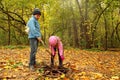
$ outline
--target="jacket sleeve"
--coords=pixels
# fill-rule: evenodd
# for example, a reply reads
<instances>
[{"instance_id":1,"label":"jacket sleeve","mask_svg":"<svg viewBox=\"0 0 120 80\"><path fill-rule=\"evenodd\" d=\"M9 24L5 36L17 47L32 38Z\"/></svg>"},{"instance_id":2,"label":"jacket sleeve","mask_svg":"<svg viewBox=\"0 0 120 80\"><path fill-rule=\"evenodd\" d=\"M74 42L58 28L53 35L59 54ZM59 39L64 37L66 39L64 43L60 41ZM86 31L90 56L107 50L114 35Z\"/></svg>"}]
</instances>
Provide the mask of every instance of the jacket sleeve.
<instances>
[{"instance_id":1,"label":"jacket sleeve","mask_svg":"<svg viewBox=\"0 0 120 80\"><path fill-rule=\"evenodd\" d=\"M50 45L49 47L50 47L52 54L53 55L57 54L56 53L56 51L55 51L53 46Z\"/></svg>"},{"instance_id":2,"label":"jacket sleeve","mask_svg":"<svg viewBox=\"0 0 120 80\"><path fill-rule=\"evenodd\" d=\"M64 53L63 49L63 45L61 41L59 41L58 47L60 56L63 56L63 51Z\"/></svg>"}]
</instances>

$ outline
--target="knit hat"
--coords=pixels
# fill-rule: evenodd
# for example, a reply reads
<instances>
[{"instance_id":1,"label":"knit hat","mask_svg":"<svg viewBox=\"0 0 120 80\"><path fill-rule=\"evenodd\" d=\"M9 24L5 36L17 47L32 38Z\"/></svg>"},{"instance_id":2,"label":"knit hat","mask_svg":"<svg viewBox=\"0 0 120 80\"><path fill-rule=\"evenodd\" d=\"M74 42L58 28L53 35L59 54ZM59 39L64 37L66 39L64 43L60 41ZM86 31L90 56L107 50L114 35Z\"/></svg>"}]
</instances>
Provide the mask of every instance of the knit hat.
<instances>
[{"instance_id":1,"label":"knit hat","mask_svg":"<svg viewBox=\"0 0 120 80\"><path fill-rule=\"evenodd\" d=\"M40 8L35 8L33 12L33 16L34 15L38 14L41 15L41 13L39 9Z\"/></svg>"}]
</instances>

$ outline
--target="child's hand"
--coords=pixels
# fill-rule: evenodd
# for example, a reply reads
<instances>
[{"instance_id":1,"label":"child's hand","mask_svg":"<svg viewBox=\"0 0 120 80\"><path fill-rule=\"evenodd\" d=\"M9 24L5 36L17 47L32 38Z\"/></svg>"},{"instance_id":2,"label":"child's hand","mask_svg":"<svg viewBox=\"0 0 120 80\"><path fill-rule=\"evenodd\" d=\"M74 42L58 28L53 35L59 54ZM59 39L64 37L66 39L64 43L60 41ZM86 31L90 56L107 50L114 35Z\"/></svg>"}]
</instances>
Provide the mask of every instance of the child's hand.
<instances>
[{"instance_id":1,"label":"child's hand","mask_svg":"<svg viewBox=\"0 0 120 80\"><path fill-rule=\"evenodd\" d=\"M41 37L37 37L38 41L41 42L42 41Z\"/></svg>"},{"instance_id":2,"label":"child's hand","mask_svg":"<svg viewBox=\"0 0 120 80\"><path fill-rule=\"evenodd\" d=\"M60 56L62 61L63 59L64 61L64 56L63 55Z\"/></svg>"}]
</instances>

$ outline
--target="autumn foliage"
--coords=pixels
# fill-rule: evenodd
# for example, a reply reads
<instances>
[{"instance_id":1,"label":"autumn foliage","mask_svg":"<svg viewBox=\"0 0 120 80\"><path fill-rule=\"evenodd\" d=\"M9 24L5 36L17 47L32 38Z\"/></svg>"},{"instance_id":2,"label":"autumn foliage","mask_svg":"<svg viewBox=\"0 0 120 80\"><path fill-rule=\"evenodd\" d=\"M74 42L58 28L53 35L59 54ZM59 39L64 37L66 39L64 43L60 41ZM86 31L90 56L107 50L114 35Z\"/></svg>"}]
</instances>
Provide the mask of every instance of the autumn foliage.
<instances>
[{"instance_id":1,"label":"autumn foliage","mask_svg":"<svg viewBox=\"0 0 120 80\"><path fill-rule=\"evenodd\" d=\"M46 70L42 67L46 65L48 65L49 67L50 61L50 57L49 53L45 51L45 48L39 47L37 55L36 55L38 67L36 68L34 72L31 72L28 67L29 59L29 54L30 50L29 47L19 48L8 48L2 47L0 50L0 79L4 79L5 80L9 79L24 80L119 80L120 78L120 51L112 52L114 51L90 51L78 49L68 48L70 49L65 49L64 54L65 55L64 66L68 71L66 73L62 73L60 74L56 77L53 76L55 75L44 76L44 71ZM59 56L56 56L55 58L55 62L56 68L58 64L58 60L57 57ZM56 74L60 72L58 70L58 72Z\"/></svg>"}]
</instances>

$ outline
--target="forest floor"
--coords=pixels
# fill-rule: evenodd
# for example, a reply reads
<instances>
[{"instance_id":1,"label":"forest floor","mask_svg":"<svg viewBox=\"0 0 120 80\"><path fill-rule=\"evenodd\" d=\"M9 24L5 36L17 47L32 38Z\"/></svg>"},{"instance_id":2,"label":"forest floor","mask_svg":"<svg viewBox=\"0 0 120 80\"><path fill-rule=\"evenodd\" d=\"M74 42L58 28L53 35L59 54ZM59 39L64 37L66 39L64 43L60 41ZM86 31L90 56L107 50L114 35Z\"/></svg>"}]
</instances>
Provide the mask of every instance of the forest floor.
<instances>
[{"instance_id":1,"label":"forest floor","mask_svg":"<svg viewBox=\"0 0 120 80\"><path fill-rule=\"evenodd\" d=\"M65 55L64 63L64 67L63 71L60 71L58 67L57 69L58 61L58 57L56 54L55 61L55 65L54 69L49 68L50 62L50 56L48 52L43 47L39 47L36 57L37 65L35 71L30 71L28 67L29 59L29 54L30 50L29 47L21 47L17 48L13 47L11 48L1 47L0 50L0 80L120 80L120 51L96 51L98 50L92 51L77 49L69 48L64 50L64 57ZM55 71L50 72L50 70L46 70L46 72L45 72L45 66L47 66L48 68L46 68L46 69L50 69Z\"/></svg>"}]
</instances>

